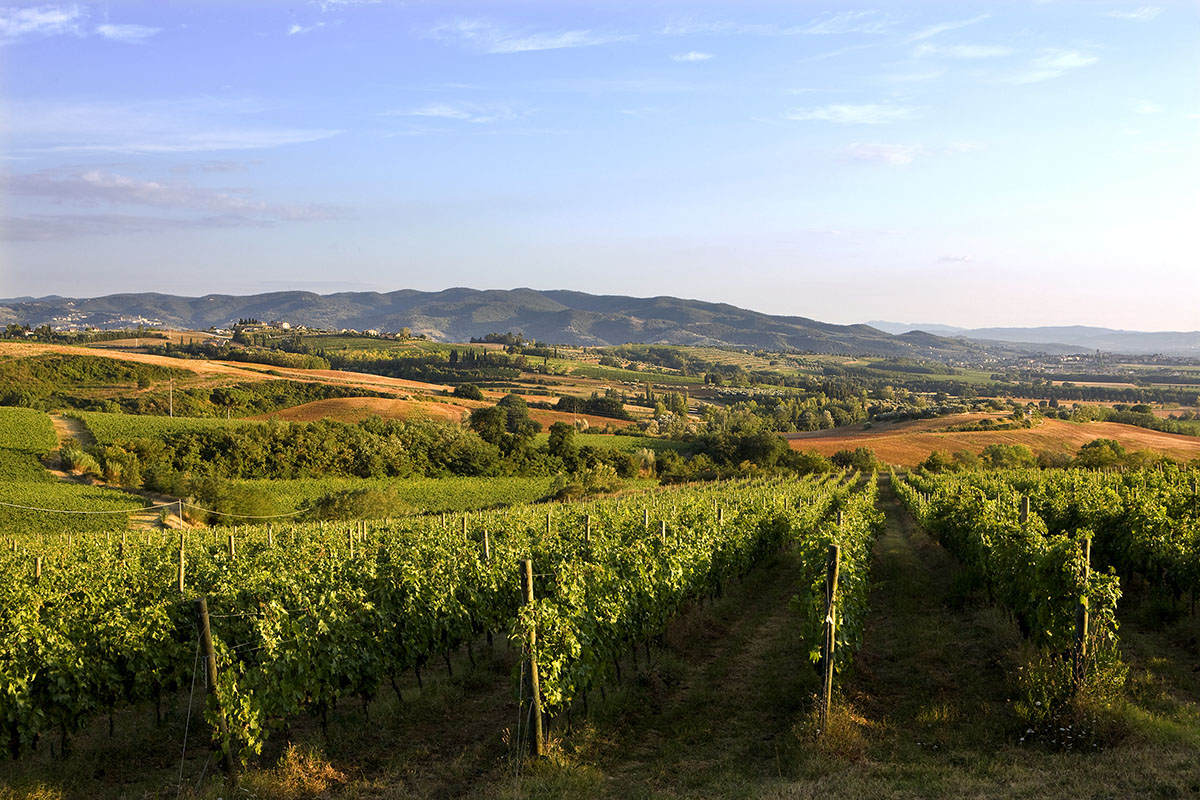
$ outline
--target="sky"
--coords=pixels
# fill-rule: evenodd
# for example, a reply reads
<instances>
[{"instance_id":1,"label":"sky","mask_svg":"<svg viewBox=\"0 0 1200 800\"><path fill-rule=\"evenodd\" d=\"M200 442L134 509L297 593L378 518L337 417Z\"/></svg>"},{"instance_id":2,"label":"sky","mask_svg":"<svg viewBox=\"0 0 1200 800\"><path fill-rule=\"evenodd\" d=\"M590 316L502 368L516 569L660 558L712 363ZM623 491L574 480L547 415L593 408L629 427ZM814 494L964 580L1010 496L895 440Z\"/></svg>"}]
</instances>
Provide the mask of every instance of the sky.
<instances>
[{"instance_id":1,"label":"sky","mask_svg":"<svg viewBox=\"0 0 1200 800\"><path fill-rule=\"evenodd\" d=\"M1200 2L1028 0L867 4L794 2L401 2L390 0L111 0L0 5L0 297L153 291L194 296L298 289L317 292L529 287L639 296L672 295L839 323L885 320L965 326L1083 324L1142 330L1200 330Z\"/></svg>"}]
</instances>

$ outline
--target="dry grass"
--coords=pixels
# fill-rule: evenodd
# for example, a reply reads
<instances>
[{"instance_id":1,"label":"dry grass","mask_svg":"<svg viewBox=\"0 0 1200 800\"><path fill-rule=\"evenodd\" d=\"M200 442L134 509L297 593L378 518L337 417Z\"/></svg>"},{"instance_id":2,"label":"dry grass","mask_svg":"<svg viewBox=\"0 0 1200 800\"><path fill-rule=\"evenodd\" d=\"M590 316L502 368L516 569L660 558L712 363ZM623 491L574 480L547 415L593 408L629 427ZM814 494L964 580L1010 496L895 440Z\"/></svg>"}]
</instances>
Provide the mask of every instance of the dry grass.
<instances>
[{"instance_id":1,"label":"dry grass","mask_svg":"<svg viewBox=\"0 0 1200 800\"><path fill-rule=\"evenodd\" d=\"M243 785L252 795L270 800L301 800L321 794L346 783L348 779L346 773L334 767L317 748L288 745L274 769L253 772L246 776Z\"/></svg>"},{"instance_id":2,"label":"dry grass","mask_svg":"<svg viewBox=\"0 0 1200 800\"><path fill-rule=\"evenodd\" d=\"M883 462L903 466L915 466L936 450L951 452L966 450L979 453L989 444L1024 444L1035 452L1061 452L1073 455L1082 445L1098 438L1113 438L1128 450L1148 449L1182 460L1200 459L1200 438L1166 433L1111 422L1075 423L1059 420L1043 420L1033 428L995 431L944 432L937 429L976 420L979 415L957 415L936 420L922 420L848 431L840 429L790 435L787 440L794 450L812 450L829 456L840 450L865 446L871 448Z\"/></svg>"},{"instance_id":3,"label":"dry grass","mask_svg":"<svg viewBox=\"0 0 1200 800\"><path fill-rule=\"evenodd\" d=\"M257 416L251 419L277 419L295 422L307 422L324 419L354 423L375 415L386 419L430 419L461 423L470 413L470 408L443 402L387 398L333 398L313 402Z\"/></svg>"}]
</instances>

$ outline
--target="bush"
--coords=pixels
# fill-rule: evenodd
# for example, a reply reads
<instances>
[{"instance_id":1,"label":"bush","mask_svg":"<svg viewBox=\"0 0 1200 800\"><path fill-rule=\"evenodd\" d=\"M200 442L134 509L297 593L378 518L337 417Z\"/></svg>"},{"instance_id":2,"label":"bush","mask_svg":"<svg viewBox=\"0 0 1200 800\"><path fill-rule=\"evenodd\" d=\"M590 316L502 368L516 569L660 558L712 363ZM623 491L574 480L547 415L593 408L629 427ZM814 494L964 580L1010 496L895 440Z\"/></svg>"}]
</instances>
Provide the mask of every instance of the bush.
<instances>
[{"instance_id":1,"label":"bush","mask_svg":"<svg viewBox=\"0 0 1200 800\"><path fill-rule=\"evenodd\" d=\"M328 493L317 499L311 507L309 515L311 519L326 520L375 519L391 516L399 516L413 512L413 508L399 499L396 491L391 489L360 488Z\"/></svg>"},{"instance_id":2,"label":"bush","mask_svg":"<svg viewBox=\"0 0 1200 800\"><path fill-rule=\"evenodd\" d=\"M484 400L484 396L479 387L474 384L468 383L457 385L453 392L453 396L465 399L480 401Z\"/></svg>"},{"instance_id":3,"label":"bush","mask_svg":"<svg viewBox=\"0 0 1200 800\"><path fill-rule=\"evenodd\" d=\"M835 453L831 458L833 464L842 468L850 468L861 471L874 471L880 468L880 463L871 448L861 446L853 450L842 450Z\"/></svg>"}]
</instances>

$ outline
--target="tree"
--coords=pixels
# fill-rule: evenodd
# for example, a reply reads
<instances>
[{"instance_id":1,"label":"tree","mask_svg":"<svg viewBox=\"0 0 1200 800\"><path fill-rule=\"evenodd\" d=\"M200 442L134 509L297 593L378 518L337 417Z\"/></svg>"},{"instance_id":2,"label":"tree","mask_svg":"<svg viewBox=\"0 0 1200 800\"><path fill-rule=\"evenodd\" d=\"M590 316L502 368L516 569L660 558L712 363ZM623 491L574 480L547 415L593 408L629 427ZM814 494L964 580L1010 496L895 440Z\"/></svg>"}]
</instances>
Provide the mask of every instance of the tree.
<instances>
[{"instance_id":1,"label":"tree","mask_svg":"<svg viewBox=\"0 0 1200 800\"><path fill-rule=\"evenodd\" d=\"M1114 439L1098 438L1081 446L1075 460L1076 465L1085 468L1101 469L1121 466L1126 456L1124 448Z\"/></svg>"},{"instance_id":2,"label":"tree","mask_svg":"<svg viewBox=\"0 0 1200 800\"><path fill-rule=\"evenodd\" d=\"M548 451L550 455L560 458L569 470L573 471L577 466L579 451L575 439L576 431L572 425L560 421L552 424L549 429Z\"/></svg>"},{"instance_id":3,"label":"tree","mask_svg":"<svg viewBox=\"0 0 1200 800\"><path fill-rule=\"evenodd\" d=\"M1007 468L1030 467L1036 465L1036 458L1032 451L1025 445L1006 445L997 443L989 445L983 449L982 454L985 461L993 468Z\"/></svg>"},{"instance_id":4,"label":"tree","mask_svg":"<svg viewBox=\"0 0 1200 800\"><path fill-rule=\"evenodd\" d=\"M871 448L861 446L853 450L841 450L831 455L831 460L834 465L844 468L851 468L862 471L873 471L879 468L879 462Z\"/></svg>"}]
</instances>

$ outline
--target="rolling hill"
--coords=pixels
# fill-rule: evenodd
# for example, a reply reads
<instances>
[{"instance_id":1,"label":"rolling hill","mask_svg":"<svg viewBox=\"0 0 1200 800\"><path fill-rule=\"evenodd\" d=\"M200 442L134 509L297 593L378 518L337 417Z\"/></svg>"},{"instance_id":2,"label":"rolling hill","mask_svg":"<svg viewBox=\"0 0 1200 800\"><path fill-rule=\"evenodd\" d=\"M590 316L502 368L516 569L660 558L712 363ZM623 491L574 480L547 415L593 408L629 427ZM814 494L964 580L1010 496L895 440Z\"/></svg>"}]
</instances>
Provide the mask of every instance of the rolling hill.
<instances>
[{"instance_id":1,"label":"rolling hill","mask_svg":"<svg viewBox=\"0 0 1200 800\"><path fill-rule=\"evenodd\" d=\"M513 331L550 343L599 346L627 343L727 346L840 354L870 354L946 360L980 353L982 345L918 332L892 335L866 325L835 325L801 317L767 315L726 304L667 297L642 298L532 289L490 290L455 288L437 292L404 290L388 293L349 292L323 295L295 290L247 296L213 295L182 297L156 293L120 294L84 299L54 297L0 301L0 323L108 328L144 325L197 329L228 326L239 319L277 320L316 328L397 331L404 327L438 341L464 341L493 332Z\"/></svg>"}]
</instances>

